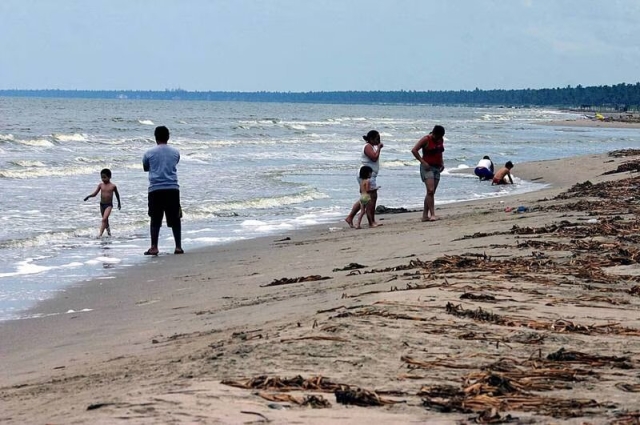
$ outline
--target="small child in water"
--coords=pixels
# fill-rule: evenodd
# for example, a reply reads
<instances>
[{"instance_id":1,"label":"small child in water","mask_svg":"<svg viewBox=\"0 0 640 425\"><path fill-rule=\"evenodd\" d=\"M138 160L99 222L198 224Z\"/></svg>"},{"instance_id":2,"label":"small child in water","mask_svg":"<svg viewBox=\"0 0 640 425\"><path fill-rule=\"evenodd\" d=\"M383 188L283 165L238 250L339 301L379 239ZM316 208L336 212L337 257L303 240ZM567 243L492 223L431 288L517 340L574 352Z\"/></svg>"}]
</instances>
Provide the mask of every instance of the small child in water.
<instances>
[{"instance_id":1,"label":"small child in water","mask_svg":"<svg viewBox=\"0 0 640 425\"><path fill-rule=\"evenodd\" d=\"M363 216L366 214L369 222L370 227L376 227L372 224L373 220L371 209L369 204L371 201L371 196L369 193L372 189L370 179L373 172L372 168L368 166L362 166L359 172L360 184L360 196L359 200L360 204L360 211L357 220L356 228L360 229Z\"/></svg>"},{"instance_id":2,"label":"small child in water","mask_svg":"<svg viewBox=\"0 0 640 425\"><path fill-rule=\"evenodd\" d=\"M94 197L100 192L101 193L100 210L102 219L101 221L101 225L98 237L101 237L106 229L108 235L111 236L109 221L108 219L113 208L113 197L114 193L118 202L118 210L121 210L121 205L119 193L116 185L111 182L111 170L104 168L106 169L101 170L101 182L93 193L84 198L86 202L89 198Z\"/></svg>"},{"instance_id":3,"label":"small child in water","mask_svg":"<svg viewBox=\"0 0 640 425\"><path fill-rule=\"evenodd\" d=\"M508 161L495 175L492 181L492 185L513 184L513 180L510 171L514 166L512 162Z\"/></svg>"}]
</instances>

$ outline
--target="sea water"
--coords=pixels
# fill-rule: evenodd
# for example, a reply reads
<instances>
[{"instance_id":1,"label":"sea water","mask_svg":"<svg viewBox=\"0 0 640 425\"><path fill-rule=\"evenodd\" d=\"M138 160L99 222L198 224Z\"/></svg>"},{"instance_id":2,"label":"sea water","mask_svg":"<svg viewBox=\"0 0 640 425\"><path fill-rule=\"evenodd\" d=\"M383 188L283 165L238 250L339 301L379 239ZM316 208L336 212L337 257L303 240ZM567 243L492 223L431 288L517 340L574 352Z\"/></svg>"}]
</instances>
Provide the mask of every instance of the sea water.
<instances>
[{"instance_id":1,"label":"sea water","mask_svg":"<svg viewBox=\"0 0 640 425\"><path fill-rule=\"evenodd\" d=\"M182 152L178 169L183 212L183 246L186 250L267 235L283 235L300 228L320 224L335 231L345 231L344 218L358 195L356 176L364 142L361 136L373 128L379 130L384 144L381 157L379 205L421 209L425 191L411 147L437 123L446 127L445 169L436 197L436 204L493 197L540 189L542 185L517 178L517 162L558 158L637 146L640 136L637 130L562 127L540 125L546 121L579 118L579 114L544 109L412 106L408 105L345 105L172 101L0 98L0 320L24 317L24 310L74 284L82 284L91 279L112 279L113 272L149 259L141 254L149 245L147 207L147 176L140 163L144 152L155 145L152 132L157 125L167 125L171 131L170 143ZM99 185L101 168L110 168L122 198L122 210L111 213L111 237L96 239L100 223L99 197L82 202ZM466 173L449 173L454 169L474 166L483 155L490 155L497 167L513 160L517 185L497 188ZM161 253L173 252L172 232L163 226L160 242Z\"/></svg>"}]
</instances>

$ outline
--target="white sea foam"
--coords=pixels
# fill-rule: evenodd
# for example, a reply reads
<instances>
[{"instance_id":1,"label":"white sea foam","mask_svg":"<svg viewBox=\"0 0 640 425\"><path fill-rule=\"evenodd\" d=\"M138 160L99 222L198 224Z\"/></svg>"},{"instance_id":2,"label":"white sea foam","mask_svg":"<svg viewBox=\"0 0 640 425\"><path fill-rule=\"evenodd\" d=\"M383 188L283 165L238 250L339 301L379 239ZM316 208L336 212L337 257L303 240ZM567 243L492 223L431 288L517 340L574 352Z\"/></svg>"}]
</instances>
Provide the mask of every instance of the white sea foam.
<instances>
[{"instance_id":1,"label":"white sea foam","mask_svg":"<svg viewBox=\"0 0 640 425\"><path fill-rule=\"evenodd\" d=\"M50 141L46 139L29 139L27 140L16 140L16 142L24 145L36 147L51 147L55 145Z\"/></svg>"},{"instance_id":2,"label":"white sea foam","mask_svg":"<svg viewBox=\"0 0 640 425\"><path fill-rule=\"evenodd\" d=\"M216 213L228 211L240 211L248 209L265 209L307 202L314 200L328 198L329 196L314 189L310 189L301 193L274 197L258 198L242 201L229 202L199 207L194 213Z\"/></svg>"},{"instance_id":3,"label":"white sea foam","mask_svg":"<svg viewBox=\"0 0 640 425\"><path fill-rule=\"evenodd\" d=\"M14 141L14 137L13 134L0 134L0 141Z\"/></svg>"},{"instance_id":4,"label":"white sea foam","mask_svg":"<svg viewBox=\"0 0 640 425\"><path fill-rule=\"evenodd\" d=\"M121 262L122 260L117 258L101 256L90 260L88 260L84 263L90 265L101 264L116 264Z\"/></svg>"},{"instance_id":5,"label":"white sea foam","mask_svg":"<svg viewBox=\"0 0 640 425\"><path fill-rule=\"evenodd\" d=\"M412 166L416 166L416 167L420 164L415 160L392 160L388 161L380 161L382 166L385 168L394 168Z\"/></svg>"},{"instance_id":6,"label":"white sea foam","mask_svg":"<svg viewBox=\"0 0 640 425\"><path fill-rule=\"evenodd\" d=\"M212 157L212 155L207 153L192 153L181 156L181 161L198 163L207 164Z\"/></svg>"},{"instance_id":7,"label":"white sea foam","mask_svg":"<svg viewBox=\"0 0 640 425\"><path fill-rule=\"evenodd\" d=\"M63 231L41 233L36 235L21 239L11 239L0 242L0 248L25 248L62 243L68 243L69 240L76 238L86 239L90 237L93 237L96 230L93 228L80 228ZM27 215L36 216L42 215L42 212L38 210L22 211L16 218L27 216ZM118 229L123 229L120 225ZM7 217L11 219L12 215Z\"/></svg>"},{"instance_id":8,"label":"white sea foam","mask_svg":"<svg viewBox=\"0 0 640 425\"><path fill-rule=\"evenodd\" d=\"M89 164L93 164L97 163L104 164L104 158L95 158L79 157L74 158L75 162Z\"/></svg>"},{"instance_id":9,"label":"white sea foam","mask_svg":"<svg viewBox=\"0 0 640 425\"><path fill-rule=\"evenodd\" d=\"M288 124L284 126L290 129L303 131L307 129L308 128L304 125L300 124Z\"/></svg>"},{"instance_id":10,"label":"white sea foam","mask_svg":"<svg viewBox=\"0 0 640 425\"><path fill-rule=\"evenodd\" d=\"M262 222L261 224L257 224L255 220L248 220L242 223L242 227L246 229L239 229L235 231L238 233L245 233L247 228L250 228L251 231L257 233L272 233L281 231L286 230L291 230L295 228L293 224L286 222L278 222L270 223ZM251 222L253 223L246 223Z\"/></svg>"},{"instance_id":11,"label":"white sea foam","mask_svg":"<svg viewBox=\"0 0 640 425\"><path fill-rule=\"evenodd\" d=\"M138 120L138 124L139 123L143 125L148 125L150 126L155 125L153 121L149 120Z\"/></svg>"},{"instance_id":12,"label":"white sea foam","mask_svg":"<svg viewBox=\"0 0 640 425\"><path fill-rule=\"evenodd\" d=\"M38 167L36 168L9 170L0 170L0 177L20 179L26 179L42 177L54 177L78 175L89 174L94 174L100 170L100 168L92 167L67 167L69 168L61 167Z\"/></svg>"},{"instance_id":13,"label":"white sea foam","mask_svg":"<svg viewBox=\"0 0 640 425\"><path fill-rule=\"evenodd\" d=\"M87 135L85 134L73 133L75 134L53 134L52 136L56 141L61 142L82 142L87 141Z\"/></svg>"},{"instance_id":14,"label":"white sea foam","mask_svg":"<svg viewBox=\"0 0 640 425\"><path fill-rule=\"evenodd\" d=\"M20 161L13 161L12 163L18 166L23 167L45 167L46 165L40 161L18 160Z\"/></svg>"},{"instance_id":15,"label":"white sea foam","mask_svg":"<svg viewBox=\"0 0 640 425\"><path fill-rule=\"evenodd\" d=\"M221 244L228 243L244 239L243 237L199 237L195 238L183 238L183 243L207 244Z\"/></svg>"},{"instance_id":16,"label":"white sea foam","mask_svg":"<svg viewBox=\"0 0 640 425\"><path fill-rule=\"evenodd\" d=\"M32 263L36 260L33 258L26 258L28 259L16 263L16 267L14 272L0 273L0 278L6 277L37 274L45 272L53 269L72 268L78 267L82 265L82 263L74 262L67 264L56 266L44 266Z\"/></svg>"}]
</instances>

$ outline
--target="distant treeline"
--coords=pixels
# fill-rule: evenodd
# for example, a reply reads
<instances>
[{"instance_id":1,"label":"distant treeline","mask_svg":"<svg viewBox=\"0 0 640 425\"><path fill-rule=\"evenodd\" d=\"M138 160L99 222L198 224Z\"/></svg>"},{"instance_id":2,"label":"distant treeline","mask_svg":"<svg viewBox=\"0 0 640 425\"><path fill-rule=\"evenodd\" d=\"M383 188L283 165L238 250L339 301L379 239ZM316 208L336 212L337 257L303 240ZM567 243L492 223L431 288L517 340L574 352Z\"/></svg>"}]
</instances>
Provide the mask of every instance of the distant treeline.
<instances>
[{"instance_id":1,"label":"distant treeline","mask_svg":"<svg viewBox=\"0 0 640 425\"><path fill-rule=\"evenodd\" d=\"M136 99L159 100L185 100L316 103L361 104L422 104L447 105L551 106L590 109L607 109L623 111L637 111L640 107L640 82L636 83L585 87L580 85L573 87L543 89L489 90L431 91L329 91L307 92L267 92L189 91L178 89L159 91L101 90L0 90L0 96L58 98Z\"/></svg>"}]
</instances>

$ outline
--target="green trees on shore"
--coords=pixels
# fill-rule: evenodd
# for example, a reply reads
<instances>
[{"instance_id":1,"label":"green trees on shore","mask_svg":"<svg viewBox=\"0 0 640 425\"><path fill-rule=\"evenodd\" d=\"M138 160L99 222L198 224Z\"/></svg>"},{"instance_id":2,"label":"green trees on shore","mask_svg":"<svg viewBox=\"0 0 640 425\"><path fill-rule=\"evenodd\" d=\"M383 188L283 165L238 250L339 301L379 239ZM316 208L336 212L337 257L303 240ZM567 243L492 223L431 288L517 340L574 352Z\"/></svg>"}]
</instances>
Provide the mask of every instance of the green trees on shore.
<instances>
[{"instance_id":1,"label":"green trees on shore","mask_svg":"<svg viewBox=\"0 0 640 425\"><path fill-rule=\"evenodd\" d=\"M448 105L539 106L568 107L594 110L603 109L626 111L636 111L640 109L640 82L633 84L623 84L586 87L582 86L544 89L486 90L430 91L401 90L397 91L328 91L306 92L271 92L189 91L179 89L159 91L111 90L0 90L0 96L16 97L82 98L172 100L244 101L259 102L271 102L365 104L423 104Z\"/></svg>"}]
</instances>

